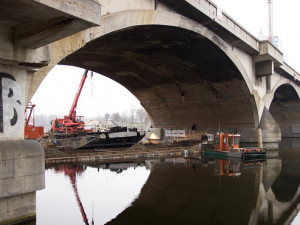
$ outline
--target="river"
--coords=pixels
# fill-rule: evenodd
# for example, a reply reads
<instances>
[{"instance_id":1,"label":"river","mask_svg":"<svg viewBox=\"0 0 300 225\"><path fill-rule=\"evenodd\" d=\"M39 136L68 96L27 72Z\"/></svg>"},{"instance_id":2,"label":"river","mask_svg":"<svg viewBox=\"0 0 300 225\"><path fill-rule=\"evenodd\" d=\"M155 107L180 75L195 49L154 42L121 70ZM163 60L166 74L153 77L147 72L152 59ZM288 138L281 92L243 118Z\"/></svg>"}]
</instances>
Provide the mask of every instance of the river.
<instances>
[{"instance_id":1,"label":"river","mask_svg":"<svg viewBox=\"0 0 300 225\"><path fill-rule=\"evenodd\" d=\"M197 159L181 158L175 158L123 163L100 164L64 165L46 166L46 189L37 192L37 216L36 225L55 225L113 224L202 224L206 225L215 224L241 225L256 224L289 224L296 225L300 224L300 139L283 139L280 145L279 156L260 162L242 162L238 160Z\"/></svg>"}]
</instances>

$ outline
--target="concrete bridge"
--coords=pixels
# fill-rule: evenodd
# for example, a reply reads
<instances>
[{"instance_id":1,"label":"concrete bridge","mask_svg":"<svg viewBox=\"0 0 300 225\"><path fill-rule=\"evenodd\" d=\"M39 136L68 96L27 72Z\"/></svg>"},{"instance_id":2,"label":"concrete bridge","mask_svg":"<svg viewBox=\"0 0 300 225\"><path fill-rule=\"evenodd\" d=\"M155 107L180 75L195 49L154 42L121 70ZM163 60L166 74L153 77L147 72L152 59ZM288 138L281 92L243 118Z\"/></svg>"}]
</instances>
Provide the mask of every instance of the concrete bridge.
<instances>
[{"instance_id":1,"label":"concrete bridge","mask_svg":"<svg viewBox=\"0 0 300 225\"><path fill-rule=\"evenodd\" d=\"M44 78L53 67L58 64L78 66L100 73L120 83L137 97L150 116L154 127L166 129L189 129L200 135L203 131L220 129L240 132L245 140L249 142L262 141L265 146L272 146L280 141L281 136L295 137L300 135L300 125L298 121L299 103L299 75L283 61L283 53L267 41L260 41L224 13L220 12L215 4L207 0L125 0L121 2L116 0L75 0L59 3L54 0L22 0L17 2L6 0L1 2L0 17L0 73L1 77L0 126L0 155L1 159L0 186L0 221L35 216L35 191L44 187L43 151L38 143L24 140L24 109Z\"/></svg>"},{"instance_id":2,"label":"concrete bridge","mask_svg":"<svg viewBox=\"0 0 300 225\"><path fill-rule=\"evenodd\" d=\"M252 142L257 142L257 134L258 130L265 146L272 146L280 141L281 136L299 136L300 126L298 121L299 101L298 74L283 61L283 54L268 41L259 41L224 13L220 16L216 5L208 1L135 1L131 0L121 4L114 1L102 2L102 21L100 26L85 30L51 44L51 56L47 66L33 74L29 88L28 99L30 99L49 70L58 64L71 65L89 69L104 75L120 83L137 97L150 116L154 127L168 129L179 129L192 130L200 135L202 131L216 130L220 127L224 130L236 131L242 134L243 141Z\"/></svg>"}]
</instances>

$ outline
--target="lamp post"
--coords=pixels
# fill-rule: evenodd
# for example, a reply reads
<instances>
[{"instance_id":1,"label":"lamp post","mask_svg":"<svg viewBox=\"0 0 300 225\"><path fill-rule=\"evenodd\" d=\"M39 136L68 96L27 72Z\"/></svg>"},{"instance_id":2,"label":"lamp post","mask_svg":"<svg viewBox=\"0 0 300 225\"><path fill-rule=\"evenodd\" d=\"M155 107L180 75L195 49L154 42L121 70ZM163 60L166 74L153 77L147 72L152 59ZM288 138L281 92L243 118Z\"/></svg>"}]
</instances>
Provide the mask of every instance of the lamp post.
<instances>
[{"instance_id":1,"label":"lamp post","mask_svg":"<svg viewBox=\"0 0 300 225\"><path fill-rule=\"evenodd\" d=\"M269 35L268 39L272 44L273 42L273 9L272 0L268 0L269 10Z\"/></svg>"}]
</instances>

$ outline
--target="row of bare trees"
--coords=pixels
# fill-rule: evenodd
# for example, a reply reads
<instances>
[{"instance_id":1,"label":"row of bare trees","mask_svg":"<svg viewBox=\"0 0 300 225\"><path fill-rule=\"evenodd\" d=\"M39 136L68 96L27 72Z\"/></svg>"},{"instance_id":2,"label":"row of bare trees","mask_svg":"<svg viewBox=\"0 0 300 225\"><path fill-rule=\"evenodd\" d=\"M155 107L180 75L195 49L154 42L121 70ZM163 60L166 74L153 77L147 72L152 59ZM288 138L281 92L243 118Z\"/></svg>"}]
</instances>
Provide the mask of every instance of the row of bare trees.
<instances>
[{"instance_id":1,"label":"row of bare trees","mask_svg":"<svg viewBox=\"0 0 300 225\"><path fill-rule=\"evenodd\" d=\"M149 121L149 118L147 113L142 107L138 108L131 107L129 111L117 112L109 114L109 119L110 119L116 124L120 126L134 127L138 127L140 129L145 129ZM35 125L38 126L43 126L46 130L50 129L50 121L56 118L63 118L63 115L43 114L36 114L35 117ZM100 122L100 123L104 123L106 119L104 115L100 115L93 117L85 117L85 121L96 120Z\"/></svg>"}]
</instances>

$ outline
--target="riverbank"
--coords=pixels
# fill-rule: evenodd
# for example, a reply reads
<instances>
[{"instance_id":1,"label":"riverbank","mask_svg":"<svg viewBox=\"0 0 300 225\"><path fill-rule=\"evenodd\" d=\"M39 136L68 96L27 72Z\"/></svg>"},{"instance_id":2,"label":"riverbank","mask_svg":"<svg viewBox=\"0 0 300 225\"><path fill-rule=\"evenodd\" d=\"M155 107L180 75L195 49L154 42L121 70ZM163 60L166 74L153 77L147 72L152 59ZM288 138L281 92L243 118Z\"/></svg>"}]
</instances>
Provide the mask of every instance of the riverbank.
<instances>
[{"instance_id":1,"label":"riverbank","mask_svg":"<svg viewBox=\"0 0 300 225\"><path fill-rule=\"evenodd\" d=\"M177 145L147 145L137 144L127 149L105 149L83 150L72 150L60 148L53 146L48 146L44 147L45 151L45 161L46 165L49 164L61 163L88 162L110 162L131 161L139 159L148 159L168 157L195 156L199 155L201 150L198 143L190 143L190 145L179 146Z\"/></svg>"},{"instance_id":2,"label":"riverbank","mask_svg":"<svg viewBox=\"0 0 300 225\"><path fill-rule=\"evenodd\" d=\"M177 143L166 145L162 145L154 144L152 145L136 144L131 147L127 149L123 148L107 149L97 149L75 150L67 149L55 146L44 146L45 152L45 161L46 165L60 163L77 163L97 162L101 163L118 162L128 162L144 160L149 159L159 158L174 157L183 157L198 158L201 154L201 149L198 142L194 141L179 143ZM278 150L268 150L267 153L267 158L278 158L279 154Z\"/></svg>"}]
</instances>

